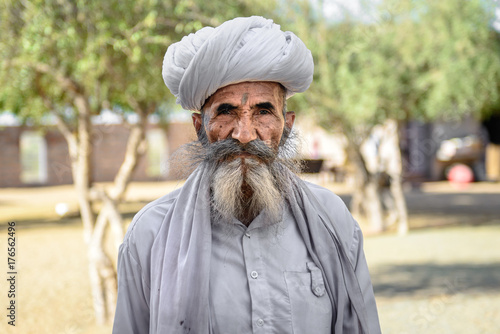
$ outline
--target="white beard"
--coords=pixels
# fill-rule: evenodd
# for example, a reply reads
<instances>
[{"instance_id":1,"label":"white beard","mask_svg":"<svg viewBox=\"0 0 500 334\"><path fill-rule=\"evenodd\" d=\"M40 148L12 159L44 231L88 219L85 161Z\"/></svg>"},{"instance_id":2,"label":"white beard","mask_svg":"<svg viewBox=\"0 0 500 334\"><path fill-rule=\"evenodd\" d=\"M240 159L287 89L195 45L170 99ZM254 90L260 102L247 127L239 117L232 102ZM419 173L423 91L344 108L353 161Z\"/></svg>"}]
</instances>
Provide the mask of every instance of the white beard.
<instances>
[{"instance_id":1,"label":"white beard","mask_svg":"<svg viewBox=\"0 0 500 334\"><path fill-rule=\"evenodd\" d=\"M282 195L278 189L275 179L267 165L253 158L238 158L227 162L223 162L214 172L211 183L212 197L212 217L215 223L220 221L229 222L234 218L244 221L255 218L261 211L265 210L267 221L271 224L281 221L282 215L283 199ZM242 188L245 183L252 191L252 197L246 198Z\"/></svg>"}]
</instances>

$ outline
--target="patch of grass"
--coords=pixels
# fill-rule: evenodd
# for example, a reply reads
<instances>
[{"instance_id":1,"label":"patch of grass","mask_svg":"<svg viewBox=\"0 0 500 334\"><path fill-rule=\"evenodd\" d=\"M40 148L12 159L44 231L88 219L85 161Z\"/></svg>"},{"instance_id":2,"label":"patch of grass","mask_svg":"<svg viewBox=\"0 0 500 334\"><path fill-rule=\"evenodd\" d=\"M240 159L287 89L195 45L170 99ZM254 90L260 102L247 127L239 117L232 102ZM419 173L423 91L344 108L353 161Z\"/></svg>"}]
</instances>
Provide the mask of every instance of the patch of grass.
<instances>
[{"instance_id":1,"label":"patch of grass","mask_svg":"<svg viewBox=\"0 0 500 334\"><path fill-rule=\"evenodd\" d=\"M17 266L18 276L16 301L17 307L16 328L9 327L4 319L0 323L0 333L42 334L47 333L95 334L111 332L111 326L96 326L94 320L86 254L86 248L82 236L82 228L78 225L70 226L56 226L40 228L18 228L17 233ZM6 238L2 235L0 239L1 250L6 248ZM2 263L6 263L6 252L1 252L0 257ZM7 295L2 292L2 306L7 304Z\"/></svg>"}]
</instances>

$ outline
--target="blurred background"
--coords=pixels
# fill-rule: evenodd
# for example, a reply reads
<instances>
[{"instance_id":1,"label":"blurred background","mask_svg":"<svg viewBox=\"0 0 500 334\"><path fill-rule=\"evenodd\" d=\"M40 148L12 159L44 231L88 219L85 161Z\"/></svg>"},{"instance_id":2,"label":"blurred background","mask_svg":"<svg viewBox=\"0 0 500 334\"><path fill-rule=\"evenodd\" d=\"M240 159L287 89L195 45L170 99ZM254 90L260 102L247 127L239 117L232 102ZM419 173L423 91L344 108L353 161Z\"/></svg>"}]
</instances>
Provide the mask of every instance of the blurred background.
<instances>
[{"instance_id":1,"label":"blurred background","mask_svg":"<svg viewBox=\"0 0 500 334\"><path fill-rule=\"evenodd\" d=\"M340 195L362 227L383 333L500 333L500 85L500 7L496 0L433 1L429 0L302 0L240 0L232 2L191 0L27 1L0 0L0 250L0 259L7 273L8 222L16 222L17 308L16 327L9 326L5 317L0 323L0 333L110 333L116 294L116 251L134 214L145 204L182 185L181 172L187 167L172 154L182 145L195 139L190 113L177 107L160 74L166 47L204 26L216 26L233 17L256 15L267 17L299 36L312 52L315 64L314 81L308 91L290 98L287 109L297 111L296 131L299 135L300 157L305 166L303 177ZM0 304L8 306L6 279L2 279Z\"/></svg>"}]
</instances>

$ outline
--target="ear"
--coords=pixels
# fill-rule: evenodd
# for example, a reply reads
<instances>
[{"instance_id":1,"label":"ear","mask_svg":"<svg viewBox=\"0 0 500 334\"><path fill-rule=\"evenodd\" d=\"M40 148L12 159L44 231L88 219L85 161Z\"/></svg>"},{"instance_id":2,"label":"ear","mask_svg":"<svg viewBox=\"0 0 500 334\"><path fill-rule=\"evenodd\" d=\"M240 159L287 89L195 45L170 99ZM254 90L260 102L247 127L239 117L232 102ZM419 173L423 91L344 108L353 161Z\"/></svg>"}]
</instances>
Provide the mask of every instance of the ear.
<instances>
[{"instance_id":1,"label":"ear","mask_svg":"<svg viewBox=\"0 0 500 334\"><path fill-rule=\"evenodd\" d=\"M295 119L295 112L293 111L288 111L286 112L285 121L285 126L290 129L292 129Z\"/></svg>"},{"instance_id":2,"label":"ear","mask_svg":"<svg viewBox=\"0 0 500 334\"><path fill-rule=\"evenodd\" d=\"M202 126L202 117L201 113L192 113L192 115L193 125L197 133L199 132Z\"/></svg>"}]
</instances>

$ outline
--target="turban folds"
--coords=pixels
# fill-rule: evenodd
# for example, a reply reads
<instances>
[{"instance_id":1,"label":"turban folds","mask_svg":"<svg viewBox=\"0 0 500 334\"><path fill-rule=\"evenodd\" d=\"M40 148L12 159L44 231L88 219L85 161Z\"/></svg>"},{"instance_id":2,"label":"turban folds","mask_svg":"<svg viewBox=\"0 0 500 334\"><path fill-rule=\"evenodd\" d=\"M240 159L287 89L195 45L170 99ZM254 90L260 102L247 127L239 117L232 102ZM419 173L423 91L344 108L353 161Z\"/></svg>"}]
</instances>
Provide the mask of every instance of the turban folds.
<instances>
[{"instance_id":1,"label":"turban folds","mask_svg":"<svg viewBox=\"0 0 500 334\"><path fill-rule=\"evenodd\" d=\"M245 18L238 18L225 22L216 28L206 27L186 36L180 41L169 46L164 58L162 74L166 85L177 99L177 103L187 110L201 110L206 100L220 88L231 84L249 81L269 81L281 83L287 89L287 98L296 93L305 91L312 81L314 65L311 53L300 39L294 33L281 31L280 27L271 20L256 16Z\"/></svg>"}]
</instances>

